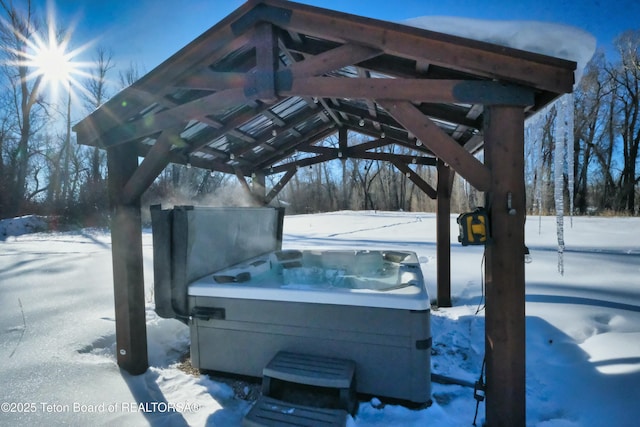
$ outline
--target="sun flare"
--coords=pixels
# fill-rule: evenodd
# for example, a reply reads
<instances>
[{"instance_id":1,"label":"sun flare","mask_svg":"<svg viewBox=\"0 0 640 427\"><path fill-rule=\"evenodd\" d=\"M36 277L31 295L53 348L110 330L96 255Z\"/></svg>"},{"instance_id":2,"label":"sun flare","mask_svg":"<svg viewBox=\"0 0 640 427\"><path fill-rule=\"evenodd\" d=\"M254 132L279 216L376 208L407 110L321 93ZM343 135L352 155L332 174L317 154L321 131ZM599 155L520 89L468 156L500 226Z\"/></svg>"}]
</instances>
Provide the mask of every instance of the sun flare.
<instances>
[{"instance_id":1,"label":"sun flare","mask_svg":"<svg viewBox=\"0 0 640 427\"><path fill-rule=\"evenodd\" d=\"M70 77L75 71L72 57L64 51L63 47L55 43L51 43L43 49L39 49L35 54L33 60L33 64L36 69L38 74L42 75L44 83L55 85L64 85L69 82Z\"/></svg>"},{"instance_id":2,"label":"sun flare","mask_svg":"<svg viewBox=\"0 0 640 427\"><path fill-rule=\"evenodd\" d=\"M46 89L50 91L50 101L57 102L62 94L77 98L77 91L86 92L81 79L93 77L85 69L90 68L92 63L79 61L79 56L93 44L87 43L75 49L70 49L70 42L72 37L73 27L62 33L58 30L55 18L54 7L49 3L46 25L43 32L33 32L28 38L14 30L17 37L22 40L25 47L14 51L15 60L13 64L29 69L26 80L38 86L38 90Z\"/></svg>"}]
</instances>

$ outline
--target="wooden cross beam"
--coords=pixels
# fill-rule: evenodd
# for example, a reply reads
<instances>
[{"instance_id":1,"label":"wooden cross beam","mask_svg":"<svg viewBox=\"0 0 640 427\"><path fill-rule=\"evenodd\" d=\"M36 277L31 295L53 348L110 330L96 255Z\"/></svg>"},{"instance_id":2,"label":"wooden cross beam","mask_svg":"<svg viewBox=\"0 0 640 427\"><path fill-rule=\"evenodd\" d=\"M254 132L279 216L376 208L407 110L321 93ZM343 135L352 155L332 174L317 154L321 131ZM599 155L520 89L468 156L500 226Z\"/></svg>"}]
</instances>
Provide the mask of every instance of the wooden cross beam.
<instances>
[{"instance_id":1,"label":"wooden cross beam","mask_svg":"<svg viewBox=\"0 0 640 427\"><path fill-rule=\"evenodd\" d=\"M275 85L275 74L278 64L278 45L276 33L274 27L269 23L261 22L256 25L254 35L254 44L256 48L256 67L249 73L248 78L254 85L249 85L245 90L245 95L249 98L259 99L266 103L272 103L277 101L277 97Z\"/></svg>"},{"instance_id":2,"label":"wooden cross beam","mask_svg":"<svg viewBox=\"0 0 640 427\"><path fill-rule=\"evenodd\" d=\"M399 170L404 174L419 188L432 199L436 199L437 193L435 189L425 181L414 171L405 163L399 160L391 159L391 163Z\"/></svg>"},{"instance_id":3,"label":"wooden cross beam","mask_svg":"<svg viewBox=\"0 0 640 427\"><path fill-rule=\"evenodd\" d=\"M485 165L468 152L427 117L422 114L413 104L405 101L401 102L377 100L378 104L384 108L400 123L413 134L439 158L449 165L479 191L488 191L490 184L491 172Z\"/></svg>"},{"instance_id":4,"label":"wooden cross beam","mask_svg":"<svg viewBox=\"0 0 640 427\"><path fill-rule=\"evenodd\" d=\"M270 203L284 187L293 177L297 171L297 169L294 165L293 167L289 167L286 171L285 175L274 185L270 192L266 195L265 200L266 204Z\"/></svg>"},{"instance_id":5,"label":"wooden cross beam","mask_svg":"<svg viewBox=\"0 0 640 427\"><path fill-rule=\"evenodd\" d=\"M344 98L369 99L401 100L422 103L459 103L493 105L533 105L535 101L533 92L515 85L511 85L492 81L470 80L449 80L370 78L299 77L294 74L289 74L287 69L278 73L277 80L277 91L282 96L312 96L322 98Z\"/></svg>"},{"instance_id":6,"label":"wooden cross beam","mask_svg":"<svg viewBox=\"0 0 640 427\"><path fill-rule=\"evenodd\" d=\"M163 131L130 178L128 180L123 188L121 197L124 204L128 204L141 197L144 192L164 169L169 163L170 159L169 154L173 145L181 140L179 134L184 125L181 124L176 127Z\"/></svg>"}]
</instances>

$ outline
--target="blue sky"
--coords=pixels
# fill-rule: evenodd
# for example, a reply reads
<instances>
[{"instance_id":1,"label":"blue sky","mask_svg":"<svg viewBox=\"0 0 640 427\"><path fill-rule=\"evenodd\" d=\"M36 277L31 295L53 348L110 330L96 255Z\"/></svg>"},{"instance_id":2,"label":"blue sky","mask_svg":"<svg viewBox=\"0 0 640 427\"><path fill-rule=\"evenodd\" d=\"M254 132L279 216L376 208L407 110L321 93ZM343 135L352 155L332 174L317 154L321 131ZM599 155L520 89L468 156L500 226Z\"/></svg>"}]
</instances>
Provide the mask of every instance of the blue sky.
<instances>
[{"instance_id":1,"label":"blue sky","mask_svg":"<svg viewBox=\"0 0 640 427\"><path fill-rule=\"evenodd\" d=\"M54 0L58 26L73 27L73 44L77 46L92 40L112 50L118 66L123 68L134 62L142 73L146 73L162 62L241 5L242 0L113 0L105 1L87 0ZM534 20L566 24L586 30L597 38L599 46L610 52L612 39L626 29L640 29L640 0L551 0L547 1L521 0L310 0L299 0L302 3L379 19L398 21L419 16L455 16L472 18L506 20ZM44 12L46 0L31 0Z\"/></svg>"}]
</instances>

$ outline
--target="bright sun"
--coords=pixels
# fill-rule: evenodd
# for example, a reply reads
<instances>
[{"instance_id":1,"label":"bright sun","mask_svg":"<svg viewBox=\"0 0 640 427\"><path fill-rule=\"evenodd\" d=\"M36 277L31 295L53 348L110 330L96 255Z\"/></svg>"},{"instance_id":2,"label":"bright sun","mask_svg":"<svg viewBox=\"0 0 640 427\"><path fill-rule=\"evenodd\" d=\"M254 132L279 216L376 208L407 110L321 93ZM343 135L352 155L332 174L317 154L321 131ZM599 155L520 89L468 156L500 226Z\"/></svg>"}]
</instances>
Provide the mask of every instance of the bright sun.
<instances>
[{"instance_id":1,"label":"bright sun","mask_svg":"<svg viewBox=\"0 0 640 427\"><path fill-rule=\"evenodd\" d=\"M54 42L39 48L35 53L33 57L32 62L37 74L42 76L43 82L52 85L66 85L69 81L75 71L74 66L73 59L70 54L65 52L64 47Z\"/></svg>"},{"instance_id":2,"label":"bright sun","mask_svg":"<svg viewBox=\"0 0 640 427\"><path fill-rule=\"evenodd\" d=\"M15 52L18 57L17 65L29 67L29 74L25 77L41 87L37 90L46 88L50 89L51 101L56 102L62 94L76 97L75 91L87 92L79 79L86 78L91 78L91 74L82 70L91 66L91 64L77 61L78 55L90 47L91 43L87 43L79 48L70 50L69 46L73 30L67 30L61 37L56 26L52 3L49 3L48 17L46 28L46 34L35 33L27 40L22 35L18 35L26 45L26 50Z\"/></svg>"}]
</instances>

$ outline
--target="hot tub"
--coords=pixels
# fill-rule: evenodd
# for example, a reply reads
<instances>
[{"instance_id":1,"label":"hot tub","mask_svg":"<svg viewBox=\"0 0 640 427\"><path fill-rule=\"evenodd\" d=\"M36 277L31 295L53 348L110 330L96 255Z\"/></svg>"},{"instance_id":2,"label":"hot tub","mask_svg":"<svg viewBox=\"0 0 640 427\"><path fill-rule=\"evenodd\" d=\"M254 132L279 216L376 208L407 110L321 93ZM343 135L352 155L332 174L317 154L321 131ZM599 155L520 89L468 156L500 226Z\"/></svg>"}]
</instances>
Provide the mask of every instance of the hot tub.
<instances>
[{"instance_id":1,"label":"hot tub","mask_svg":"<svg viewBox=\"0 0 640 427\"><path fill-rule=\"evenodd\" d=\"M267 364L280 350L350 359L356 362L357 392L421 403L430 400L430 302L416 255L412 252L392 251L342 251L286 250L263 254L196 280L188 286L188 297L192 363L196 368L259 377Z\"/></svg>"}]
</instances>

